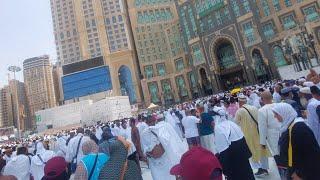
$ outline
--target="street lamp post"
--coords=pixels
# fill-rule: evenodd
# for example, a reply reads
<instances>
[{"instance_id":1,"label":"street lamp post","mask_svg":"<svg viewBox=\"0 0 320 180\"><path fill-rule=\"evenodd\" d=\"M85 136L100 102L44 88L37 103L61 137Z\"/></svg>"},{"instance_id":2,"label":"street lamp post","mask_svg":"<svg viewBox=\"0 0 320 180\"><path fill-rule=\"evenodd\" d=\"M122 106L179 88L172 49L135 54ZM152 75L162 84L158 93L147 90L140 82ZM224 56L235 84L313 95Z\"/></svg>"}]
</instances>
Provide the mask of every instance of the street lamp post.
<instances>
[{"instance_id":1,"label":"street lamp post","mask_svg":"<svg viewBox=\"0 0 320 180\"><path fill-rule=\"evenodd\" d=\"M16 80L16 73L21 71L21 68L17 66L9 66L8 71L13 72L14 76L14 84L16 85L14 85L16 100L15 98L16 109L17 115L16 113L17 121L17 126L18 134L18 138L19 140L21 136L20 133L20 120L19 105L18 88L18 82Z\"/></svg>"}]
</instances>

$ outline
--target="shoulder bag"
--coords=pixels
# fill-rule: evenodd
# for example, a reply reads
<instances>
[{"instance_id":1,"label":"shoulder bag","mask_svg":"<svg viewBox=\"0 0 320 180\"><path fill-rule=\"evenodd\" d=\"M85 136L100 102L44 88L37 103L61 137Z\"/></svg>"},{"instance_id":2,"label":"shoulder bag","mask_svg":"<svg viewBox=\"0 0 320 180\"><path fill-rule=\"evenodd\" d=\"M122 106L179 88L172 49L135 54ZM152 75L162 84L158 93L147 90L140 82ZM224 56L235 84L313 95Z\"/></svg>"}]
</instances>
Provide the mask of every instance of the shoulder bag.
<instances>
[{"instance_id":1,"label":"shoulder bag","mask_svg":"<svg viewBox=\"0 0 320 180\"><path fill-rule=\"evenodd\" d=\"M256 125L257 127L257 131L259 135L259 132L258 123L248 109L243 106L242 108L244 108L248 113L253 121Z\"/></svg>"},{"instance_id":2,"label":"shoulder bag","mask_svg":"<svg viewBox=\"0 0 320 180\"><path fill-rule=\"evenodd\" d=\"M71 162L71 169L70 167L71 171L72 174L75 173L77 166L77 158L80 146L81 141L83 137L84 136L82 136L79 141L77 147L76 154L73 158Z\"/></svg>"},{"instance_id":3,"label":"shoulder bag","mask_svg":"<svg viewBox=\"0 0 320 180\"><path fill-rule=\"evenodd\" d=\"M44 162L41 156L39 155L41 154L37 154L37 156L43 164L46 164L46 162Z\"/></svg>"},{"instance_id":4,"label":"shoulder bag","mask_svg":"<svg viewBox=\"0 0 320 180\"><path fill-rule=\"evenodd\" d=\"M95 159L93 167L90 172L90 174L88 178L88 180L90 180L95 170L95 168L97 163L98 155L99 155L97 152Z\"/></svg>"}]
</instances>

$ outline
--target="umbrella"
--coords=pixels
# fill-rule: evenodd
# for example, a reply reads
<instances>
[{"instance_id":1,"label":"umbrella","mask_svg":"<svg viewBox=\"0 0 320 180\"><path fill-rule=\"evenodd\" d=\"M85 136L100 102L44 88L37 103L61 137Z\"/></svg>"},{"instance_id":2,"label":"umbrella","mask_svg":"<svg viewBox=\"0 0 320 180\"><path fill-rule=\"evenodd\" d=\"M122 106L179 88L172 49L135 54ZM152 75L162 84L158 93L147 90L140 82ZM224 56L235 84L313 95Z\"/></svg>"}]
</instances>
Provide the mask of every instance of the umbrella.
<instances>
[{"instance_id":1,"label":"umbrella","mask_svg":"<svg viewBox=\"0 0 320 180\"><path fill-rule=\"evenodd\" d=\"M236 94L240 92L241 90L241 88L235 88L231 90L230 93L232 94Z\"/></svg>"},{"instance_id":2,"label":"umbrella","mask_svg":"<svg viewBox=\"0 0 320 180\"><path fill-rule=\"evenodd\" d=\"M147 109L154 109L159 108L159 106L152 103L151 103Z\"/></svg>"}]
</instances>

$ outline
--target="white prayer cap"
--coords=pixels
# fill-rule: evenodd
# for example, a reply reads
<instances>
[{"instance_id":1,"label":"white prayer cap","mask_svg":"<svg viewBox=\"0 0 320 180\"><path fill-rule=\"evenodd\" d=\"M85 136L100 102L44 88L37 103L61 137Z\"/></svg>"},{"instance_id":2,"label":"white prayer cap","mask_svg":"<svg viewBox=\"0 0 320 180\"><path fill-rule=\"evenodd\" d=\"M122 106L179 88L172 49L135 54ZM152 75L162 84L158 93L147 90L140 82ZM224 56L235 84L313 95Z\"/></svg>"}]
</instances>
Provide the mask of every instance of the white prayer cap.
<instances>
[{"instance_id":1,"label":"white prayer cap","mask_svg":"<svg viewBox=\"0 0 320 180\"><path fill-rule=\"evenodd\" d=\"M308 82L304 82L303 85L303 86L308 87L314 86L314 83L310 81L306 81Z\"/></svg>"},{"instance_id":2,"label":"white prayer cap","mask_svg":"<svg viewBox=\"0 0 320 180\"><path fill-rule=\"evenodd\" d=\"M165 118L164 117L164 115L162 114L156 114L155 117L157 120Z\"/></svg>"},{"instance_id":3,"label":"white prayer cap","mask_svg":"<svg viewBox=\"0 0 320 180\"><path fill-rule=\"evenodd\" d=\"M238 101L247 101L247 97L242 93L239 93L238 97Z\"/></svg>"},{"instance_id":4,"label":"white prayer cap","mask_svg":"<svg viewBox=\"0 0 320 180\"><path fill-rule=\"evenodd\" d=\"M303 87L301 88L300 88L299 92L305 94L311 94L311 92L310 87Z\"/></svg>"},{"instance_id":5,"label":"white prayer cap","mask_svg":"<svg viewBox=\"0 0 320 180\"><path fill-rule=\"evenodd\" d=\"M297 81L302 83L306 82L306 79L305 78L301 78Z\"/></svg>"},{"instance_id":6,"label":"white prayer cap","mask_svg":"<svg viewBox=\"0 0 320 180\"><path fill-rule=\"evenodd\" d=\"M221 116L225 116L226 114L226 110L225 112L224 108L215 106L213 109L214 113L215 112Z\"/></svg>"}]
</instances>

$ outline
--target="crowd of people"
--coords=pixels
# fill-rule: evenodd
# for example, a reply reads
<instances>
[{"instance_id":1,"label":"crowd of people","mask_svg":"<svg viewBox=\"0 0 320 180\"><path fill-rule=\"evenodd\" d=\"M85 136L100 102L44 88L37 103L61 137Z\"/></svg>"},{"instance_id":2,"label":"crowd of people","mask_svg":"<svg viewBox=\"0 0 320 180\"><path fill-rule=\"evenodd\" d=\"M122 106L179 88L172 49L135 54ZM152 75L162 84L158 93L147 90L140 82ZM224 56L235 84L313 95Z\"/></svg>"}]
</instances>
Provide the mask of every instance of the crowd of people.
<instances>
[{"instance_id":1,"label":"crowd of people","mask_svg":"<svg viewBox=\"0 0 320 180\"><path fill-rule=\"evenodd\" d=\"M150 169L153 180L173 180L177 179L190 180L220 180L224 178L228 180L248 180L269 175L270 171L269 163L271 158L275 160L277 167L275 174L279 174L280 179L309 180L320 179L320 77L315 71L311 70L307 77L296 80L275 81L241 88L236 92L225 92L176 105L166 109L146 110L134 118L102 123L89 127L81 127L75 130L63 131L51 136L47 135L31 139L24 139L3 147L0 161L1 175L0 179L37 180L55 180L82 179L94 180L98 179L119 180L138 180L143 179L140 163L145 162Z\"/></svg>"}]
</instances>

